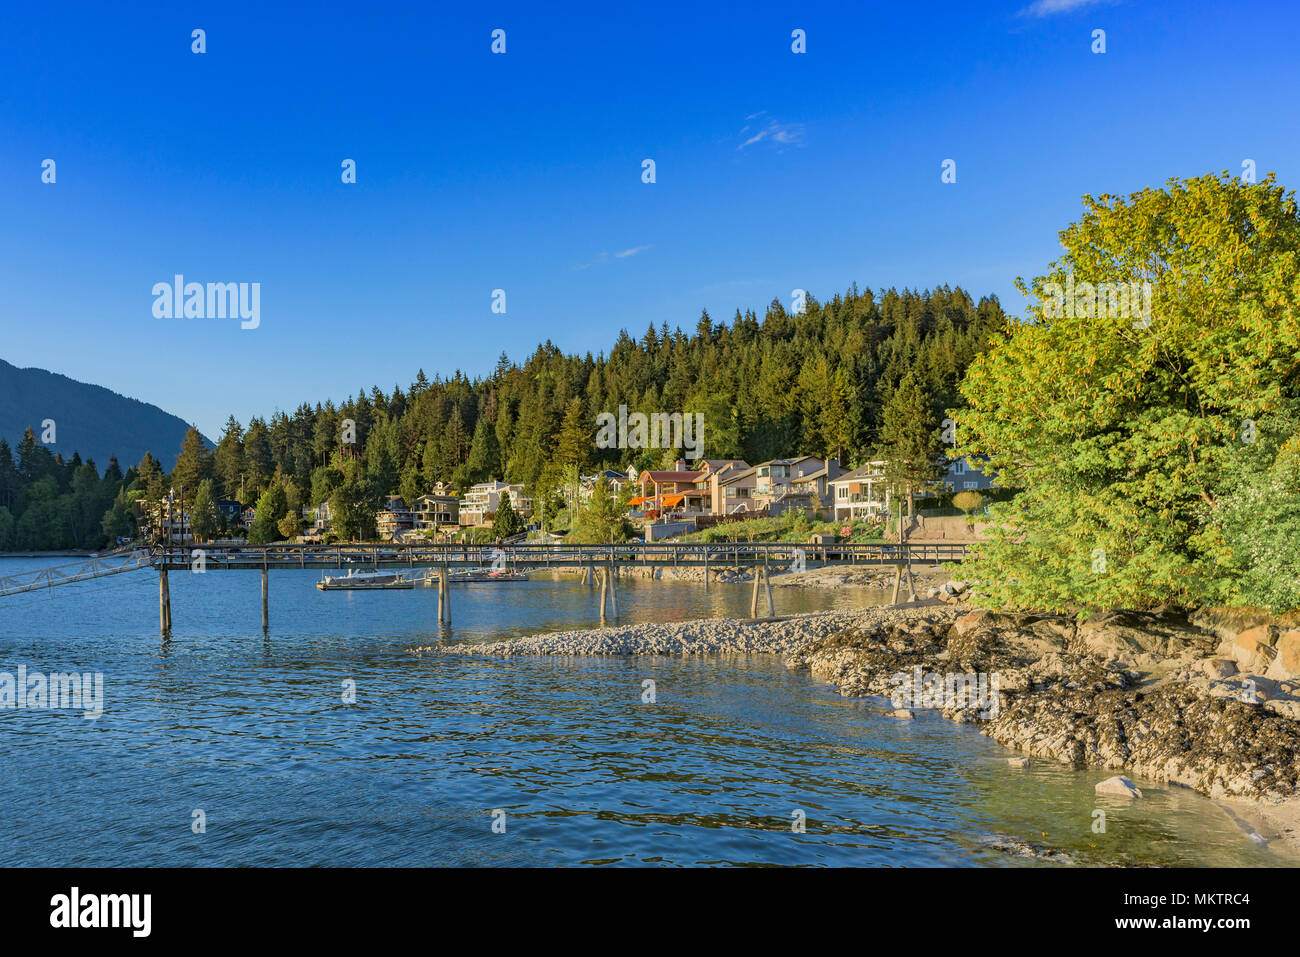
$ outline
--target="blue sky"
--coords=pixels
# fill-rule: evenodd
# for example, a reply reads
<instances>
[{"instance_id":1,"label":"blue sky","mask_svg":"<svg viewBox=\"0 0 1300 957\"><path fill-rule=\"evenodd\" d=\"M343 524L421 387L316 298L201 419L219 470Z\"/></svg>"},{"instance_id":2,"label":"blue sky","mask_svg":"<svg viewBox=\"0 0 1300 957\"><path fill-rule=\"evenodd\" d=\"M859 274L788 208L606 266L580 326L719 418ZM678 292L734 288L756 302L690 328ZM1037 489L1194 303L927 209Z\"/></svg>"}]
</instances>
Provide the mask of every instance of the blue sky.
<instances>
[{"instance_id":1,"label":"blue sky","mask_svg":"<svg viewBox=\"0 0 1300 957\"><path fill-rule=\"evenodd\" d=\"M803 288L823 299L847 287L960 285L1021 311L1013 279L1038 273L1058 252L1057 231L1078 216L1082 193L1119 193L1254 161L1293 188L1300 180L1300 59L1294 55L1297 9L1291 2L1081 2L1066 0L813 5L754 1L741 4L594 4L556 12L520 4L470 10L423 4L26 5L9 10L0 33L0 356L20 366L39 366L161 405L215 437L230 412L240 418L412 380L417 372L487 374L502 351L521 359L546 338L569 352L606 351L621 327L638 336L650 322L691 329L705 307L717 321ZM178 273L198 282L261 282L261 326L249 331L230 320L155 319L151 287ZM506 55L490 53L492 29L506 30ZM357 184L340 182L344 158L357 161ZM191 53L192 29L206 30L207 53ZM657 183L641 183L642 159L655 159ZM490 311L494 288L506 289L506 315ZM791 53L793 29L806 30L807 53ZM941 183L941 163L956 160L957 183ZM41 183L43 159L56 160L57 182ZM1106 30L1106 53L1091 53L1093 29Z\"/></svg>"}]
</instances>

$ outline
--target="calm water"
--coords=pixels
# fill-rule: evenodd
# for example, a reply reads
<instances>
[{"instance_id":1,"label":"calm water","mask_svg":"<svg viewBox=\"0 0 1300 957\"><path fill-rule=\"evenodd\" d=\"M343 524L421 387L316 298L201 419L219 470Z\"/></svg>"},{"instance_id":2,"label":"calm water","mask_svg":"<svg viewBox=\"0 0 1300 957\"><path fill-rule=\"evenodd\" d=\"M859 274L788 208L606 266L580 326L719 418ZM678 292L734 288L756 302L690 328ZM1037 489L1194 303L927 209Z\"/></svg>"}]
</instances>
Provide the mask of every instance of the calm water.
<instances>
[{"instance_id":1,"label":"calm water","mask_svg":"<svg viewBox=\"0 0 1300 957\"><path fill-rule=\"evenodd\" d=\"M1140 782L1149 796L1133 804L1098 801L1091 788L1107 774L1038 764L1026 771L1006 767L1007 751L975 732L928 713L909 723L888 717L881 701L845 699L771 658L474 660L413 654L411 648L438 640L479 641L595 624L597 592L575 583L453 586L453 630L438 633L435 590L369 593L318 592L315 571L271 574L271 634L262 636L257 573L172 574L174 637L164 644L157 634L157 575L141 572L0 600L0 672L103 671L105 714L92 722L76 711L0 710L0 865L578 865L582 864L1033 865L987 845L992 834L1059 849L1088 864L1269 865L1294 861L1253 843L1214 804L1187 791ZM626 582L619 589L623 620L662 620L748 612L749 587ZM853 606L880 599L878 591L775 591L778 612ZM7 558L0 575L53 563ZM656 681L657 704L641 703L642 680ZM1107 833L1092 833L1094 808L1107 809ZM356 705L342 703L343 682L355 681ZM206 834L190 828L196 808L206 814ZM806 832L791 831L796 808L806 814ZM494 809L504 811L505 833L492 833Z\"/></svg>"}]
</instances>

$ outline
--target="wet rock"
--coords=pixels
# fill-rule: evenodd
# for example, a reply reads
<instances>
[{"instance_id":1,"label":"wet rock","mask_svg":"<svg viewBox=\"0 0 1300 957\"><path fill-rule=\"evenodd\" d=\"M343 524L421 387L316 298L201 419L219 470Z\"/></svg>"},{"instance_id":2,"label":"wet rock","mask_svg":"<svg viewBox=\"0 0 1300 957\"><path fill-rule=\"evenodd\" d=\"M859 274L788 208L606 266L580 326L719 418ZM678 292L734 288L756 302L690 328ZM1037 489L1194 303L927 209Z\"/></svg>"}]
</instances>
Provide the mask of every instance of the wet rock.
<instances>
[{"instance_id":1,"label":"wet rock","mask_svg":"<svg viewBox=\"0 0 1300 957\"><path fill-rule=\"evenodd\" d=\"M910 720L915 718L913 712L907 709L896 709L891 712L891 716L897 718Z\"/></svg>"},{"instance_id":2,"label":"wet rock","mask_svg":"<svg viewBox=\"0 0 1300 957\"><path fill-rule=\"evenodd\" d=\"M1132 798L1139 798L1143 796L1141 790L1128 778L1121 776L1114 776L1099 783L1095 786L1095 793L1099 795L1118 796Z\"/></svg>"},{"instance_id":3,"label":"wet rock","mask_svg":"<svg viewBox=\"0 0 1300 957\"><path fill-rule=\"evenodd\" d=\"M1030 759L1025 757L1010 757L1006 759L1008 765L1014 768L1022 769L1030 766Z\"/></svg>"},{"instance_id":4,"label":"wet rock","mask_svg":"<svg viewBox=\"0 0 1300 957\"><path fill-rule=\"evenodd\" d=\"M1007 835L995 834L985 836L981 841L988 847L1016 856L1030 858L1050 863L1075 864L1073 858L1066 852L1033 844Z\"/></svg>"}]
</instances>

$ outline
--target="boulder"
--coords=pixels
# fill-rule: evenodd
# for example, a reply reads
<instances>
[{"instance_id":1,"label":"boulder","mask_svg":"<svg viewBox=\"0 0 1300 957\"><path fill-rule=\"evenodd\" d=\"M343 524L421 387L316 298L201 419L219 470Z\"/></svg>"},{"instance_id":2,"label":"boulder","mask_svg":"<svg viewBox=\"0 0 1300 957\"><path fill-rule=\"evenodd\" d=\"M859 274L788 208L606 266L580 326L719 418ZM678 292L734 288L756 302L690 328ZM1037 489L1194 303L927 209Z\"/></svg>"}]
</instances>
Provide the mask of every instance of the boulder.
<instances>
[{"instance_id":1,"label":"boulder","mask_svg":"<svg viewBox=\"0 0 1300 957\"><path fill-rule=\"evenodd\" d=\"M1283 680L1300 677L1300 630L1291 630L1283 633L1276 638L1276 642L1273 648L1276 654L1267 671L1267 677Z\"/></svg>"},{"instance_id":2,"label":"boulder","mask_svg":"<svg viewBox=\"0 0 1300 957\"><path fill-rule=\"evenodd\" d=\"M1211 653L1215 644L1213 639L1169 618L1147 613L1123 610L1104 611L1079 624L1071 647L1072 651L1097 655L1107 660L1116 659L1126 663L1146 665L1189 652Z\"/></svg>"},{"instance_id":3,"label":"boulder","mask_svg":"<svg viewBox=\"0 0 1300 957\"><path fill-rule=\"evenodd\" d=\"M993 613L980 609L968 613L955 621L954 628L958 636L964 636L981 628L991 625L994 619Z\"/></svg>"},{"instance_id":4,"label":"boulder","mask_svg":"<svg viewBox=\"0 0 1300 957\"><path fill-rule=\"evenodd\" d=\"M1206 658L1199 662L1202 671L1211 678L1220 679L1231 677L1237 673L1238 667L1234 660L1223 657Z\"/></svg>"},{"instance_id":5,"label":"boulder","mask_svg":"<svg viewBox=\"0 0 1300 957\"><path fill-rule=\"evenodd\" d=\"M1006 759L1009 766L1016 768L1025 768L1030 766L1030 759L1026 757L1010 757Z\"/></svg>"},{"instance_id":6,"label":"boulder","mask_svg":"<svg viewBox=\"0 0 1300 957\"><path fill-rule=\"evenodd\" d=\"M891 712L891 716L902 719L913 719L914 717L912 711L905 709L897 709Z\"/></svg>"},{"instance_id":7,"label":"boulder","mask_svg":"<svg viewBox=\"0 0 1300 957\"><path fill-rule=\"evenodd\" d=\"M1252 668L1262 664L1261 670L1266 670L1273 659L1272 647L1276 639L1276 630L1273 626L1263 625L1249 628L1238 633L1232 642L1232 655L1242 668Z\"/></svg>"},{"instance_id":8,"label":"boulder","mask_svg":"<svg viewBox=\"0 0 1300 957\"><path fill-rule=\"evenodd\" d=\"M1142 793L1131 780L1122 776L1114 776L1099 783L1095 787L1095 793L1099 795L1117 796L1131 798L1142 798Z\"/></svg>"}]
</instances>

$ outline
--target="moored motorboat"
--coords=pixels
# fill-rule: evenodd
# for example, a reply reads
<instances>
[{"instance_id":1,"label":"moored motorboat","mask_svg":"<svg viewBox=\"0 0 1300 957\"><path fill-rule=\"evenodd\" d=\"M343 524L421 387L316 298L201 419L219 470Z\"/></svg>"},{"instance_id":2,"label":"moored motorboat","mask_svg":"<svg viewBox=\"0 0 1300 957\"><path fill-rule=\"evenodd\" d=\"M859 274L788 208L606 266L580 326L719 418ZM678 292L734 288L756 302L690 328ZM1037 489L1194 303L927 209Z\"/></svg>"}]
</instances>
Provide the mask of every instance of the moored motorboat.
<instances>
[{"instance_id":1,"label":"moored motorboat","mask_svg":"<svg viewBox=\"0 0 1300 957\"><path fill-rule=\"evenodd\" d=\"M414 582L405 578L401 574L385 572L358 572L352 570L345 576L327 576L315 584L319 590L366 590L409 589L414 587Z\"/></svg>"}]
</instances>

